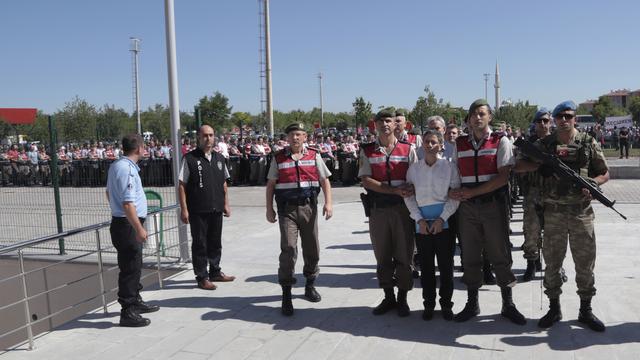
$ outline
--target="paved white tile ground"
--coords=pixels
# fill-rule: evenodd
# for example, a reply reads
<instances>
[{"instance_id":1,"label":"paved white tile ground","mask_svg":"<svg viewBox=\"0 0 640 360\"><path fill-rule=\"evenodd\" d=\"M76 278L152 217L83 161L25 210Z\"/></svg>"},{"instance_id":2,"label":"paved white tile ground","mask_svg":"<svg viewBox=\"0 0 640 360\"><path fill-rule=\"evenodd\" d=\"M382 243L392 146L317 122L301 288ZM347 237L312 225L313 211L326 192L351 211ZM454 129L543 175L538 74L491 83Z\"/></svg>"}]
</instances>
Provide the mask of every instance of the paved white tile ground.
<instances>
[{"instance_id":1,"label":"paved white tile ground","mask_svg":"<svg viewBox=\"0 0 640 360\"><path fill-rule=\"evenodd\" d=\"M419 286L408 295L412 313L409 318L399 318L393 313L377 317L371 315L371 308L383 297L375 279L375 265L362 208L356 201L360 188L335 189L335 217L329 221L320 220L321 252L321 277L317 280L323 301L315 305L303 299L303 278L298 272L299 286L294 289L296 314L288 319L280 314L280 290L276 280L278 248L278 228L264 220L263 188L232 188L233 216L225 222L222 270L239 277L234 283L219 284L218 290L208 292L194 288L193 274L189 270L166 281L165 288L143 291L145 299L162 307L160 311L149 315L152 322L150 327L135 329L117 327L119 305L111 305L107 317L97 311L36 339L36 350L30 351L20 348L0 355L4 359L361 359L640 359L640 247L638 240L640 212L637 204L621 204L618 209L630 217L627 223L601 205L595 205L597 218L598 258L595 272L598 294L594 299L594 311L608 326L606 333L595 333L580 326L576 321L578 306L572 262L568 258L565 264L570 280L564 287L562 301L564 320L545 332L536 327L536 321L547 309L546 297L541 303L540 280L518 285L514 290L515 302L529 320L526 326L513 325L500 317L500 295L497 286L486 286L481 289L481 315L464 324L443 321L438 311L431 322L421 320L422 301ZM462 284L456 279L455 312L463 307L466 295ZM515 232L512 241L518 247L521 243L521 213L517 212L512 225ZM514 249L514 272L521 275L525 266L521 251ZM636 182L624 185L638 186Z\"/></svg>"}]
</instances>

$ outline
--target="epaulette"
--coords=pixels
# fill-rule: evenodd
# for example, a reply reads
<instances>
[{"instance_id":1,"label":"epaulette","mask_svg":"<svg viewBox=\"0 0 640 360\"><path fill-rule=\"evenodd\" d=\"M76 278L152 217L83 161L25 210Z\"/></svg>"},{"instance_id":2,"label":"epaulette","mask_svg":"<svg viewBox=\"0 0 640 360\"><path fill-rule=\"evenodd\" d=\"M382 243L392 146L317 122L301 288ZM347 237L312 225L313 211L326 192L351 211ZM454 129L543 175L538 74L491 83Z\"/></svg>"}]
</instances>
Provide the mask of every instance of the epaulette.
<instances>
[{"instance_id":1,"label":"epaulette","mask_svg":"<svg viewBox=\"0 0 640 360\"><path fill-rule=\"evenodd\" d=\"M405 140L398 140L398 142L404 144L411 145L411 143Z\"/></svg>"},{"instance_id":2,"label":"epaulette","mask_svg":"<svg viewBox=\"0 0 640 360\"><path fill-rule=\"evenodd\" d=\"M375 142L375 141L367 143L362 143L360 146L361 148L370 147L374 146Z\"/></svg>"},{"instance_id":3,"label":"epaulette","mask_svg":"<svg viewBox=\"0 0 640 360\"><path fill-rule=\"evenodd\" d=\"M315 146L307 146L308 151L309 150L312 150L318 153L321 152L320 148L319 148Z\"/></svg>"}]
</instances>

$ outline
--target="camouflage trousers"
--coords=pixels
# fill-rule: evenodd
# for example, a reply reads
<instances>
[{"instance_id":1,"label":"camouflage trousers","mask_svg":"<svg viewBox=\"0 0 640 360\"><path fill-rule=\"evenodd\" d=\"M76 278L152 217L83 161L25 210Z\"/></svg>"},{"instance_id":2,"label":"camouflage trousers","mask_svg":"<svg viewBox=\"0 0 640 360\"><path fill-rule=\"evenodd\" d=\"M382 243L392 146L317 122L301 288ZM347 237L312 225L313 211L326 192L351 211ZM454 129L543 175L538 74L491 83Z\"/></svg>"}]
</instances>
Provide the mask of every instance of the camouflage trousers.
<instances>
[{"instance_id":1,"label":"camouflage trousers","mask_svg":"<svg viewBox=\"0 0 640 360\"><path fill-rule=\"evenodd\" d=\"M546 264L544 280L545 294L550 298L558 298L561 293L562 280L560 271L567 251L567 243L569 244L575 266L576 276L577 292L581 299L588 299L595 295L594 278L593 270L595 265L596 253L596 240L594 230L594 213L590 204L583 204L563 205L544 203L544 226L545 230L543 248L543 256Z\"/></svg>"},{"instance_id":2,"label":"camouflage trousers","mask_svg":"<svg viewBox=\"0 0 640 360\"><path fill-rule=\"evenodd\" d=\"M531 187L523 200L523 224L524 242L522 246L523 250L523 257L528 260L537 260L539 257L539 250L542 245L543 215L543 206L541 202L539 189Z\"/></svg>"}]
</instances>

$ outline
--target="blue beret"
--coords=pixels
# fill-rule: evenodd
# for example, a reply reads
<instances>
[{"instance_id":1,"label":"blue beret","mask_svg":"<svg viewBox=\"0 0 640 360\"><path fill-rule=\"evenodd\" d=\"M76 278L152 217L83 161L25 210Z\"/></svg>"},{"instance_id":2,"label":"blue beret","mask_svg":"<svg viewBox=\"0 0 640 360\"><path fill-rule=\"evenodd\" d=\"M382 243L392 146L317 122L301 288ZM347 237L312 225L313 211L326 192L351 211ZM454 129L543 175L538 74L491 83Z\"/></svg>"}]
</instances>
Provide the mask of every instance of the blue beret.
<instances>
[{"instance_id":1,"label":"blue beret","mask_svg":"<svg viewBox=\"0 0 640 360\"><path fill-rule=\"evenodd\" d=\"M543 116L549 114L550 114L550 112L547 108L543 107L542 107L535 113L533 121L535 122Z\"/></svg>"},{"instance_id":2,"label":"blue beret","mask_svg":"<svg viewBox=\"0 0 640 360\"><path fill-rule=\"evenodd\" d=\"M552 115L555 117L561 112L568 110L575 111L577 110L577 106L574 101L569 100L561 103L556 106L553 111Z\"/></svg>"}]
</instances>

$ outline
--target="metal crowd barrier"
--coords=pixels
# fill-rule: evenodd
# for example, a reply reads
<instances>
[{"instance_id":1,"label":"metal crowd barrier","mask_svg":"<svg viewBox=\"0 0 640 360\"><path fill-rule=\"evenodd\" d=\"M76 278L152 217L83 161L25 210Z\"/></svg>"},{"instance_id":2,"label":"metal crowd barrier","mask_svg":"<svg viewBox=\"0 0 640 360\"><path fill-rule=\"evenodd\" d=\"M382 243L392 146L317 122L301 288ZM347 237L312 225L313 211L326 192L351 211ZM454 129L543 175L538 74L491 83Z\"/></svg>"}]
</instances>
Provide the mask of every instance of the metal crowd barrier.
<instances>
[{"instance_id":1,"label":"metal crowd barrier","mask_svg":"<svg viewBox=\"0 0 640 360\"><path fill-rule=\"evenodd\" d=\"M105 289L105 273L118 269L117 265L105 268L103 256L107 251L116 252L112 245L106 247L101 239L100 230L108 227L112 222L108 221L22 242L0 248L0 258L17 258L19 266L19 273L0 280L0 288L9 281L19 279L22 288L21 295L22 299L13 302L0 307L0 311L22 304L24 309L25 324L1 334L0 339L26 329L29 350L34 349L34 339L33 326L58 315L100 298L104 315L108 314L107 307L107 295L117 290L117 286L109 289ZM59 261L54 262L46 266L26 271L25 266L25 249L35 249L42 244L94 231L96 244L95 250L91 251ZM96 295L75 303L69 304L58 310L38 319L32 319L30 308L30 302L41 296L50 294L93 277L98 275L100 292ZM79 279L71 280L47 290L34 294L29 295L28 291L27 276L64 263L69 263L95 254L96 259L90 259L90 262L96 261L97 272L85 274ZM152 218L153 230L148 232L148 239L155 238L155 252L143 254L143 258L154 257L155 271L142 276L141 280L147 277L155 275L160 288L163 288L163 279L162 270L167 268L162 265L161 252L170 248L179 247L179 243L168 246L160 244L160 234L186 225L179 222L176 226L165 229L159 228L159 217L162 213L176 210L179 205L173 205L150 212L147 219Z\"/></svg>"}]
</instances>

